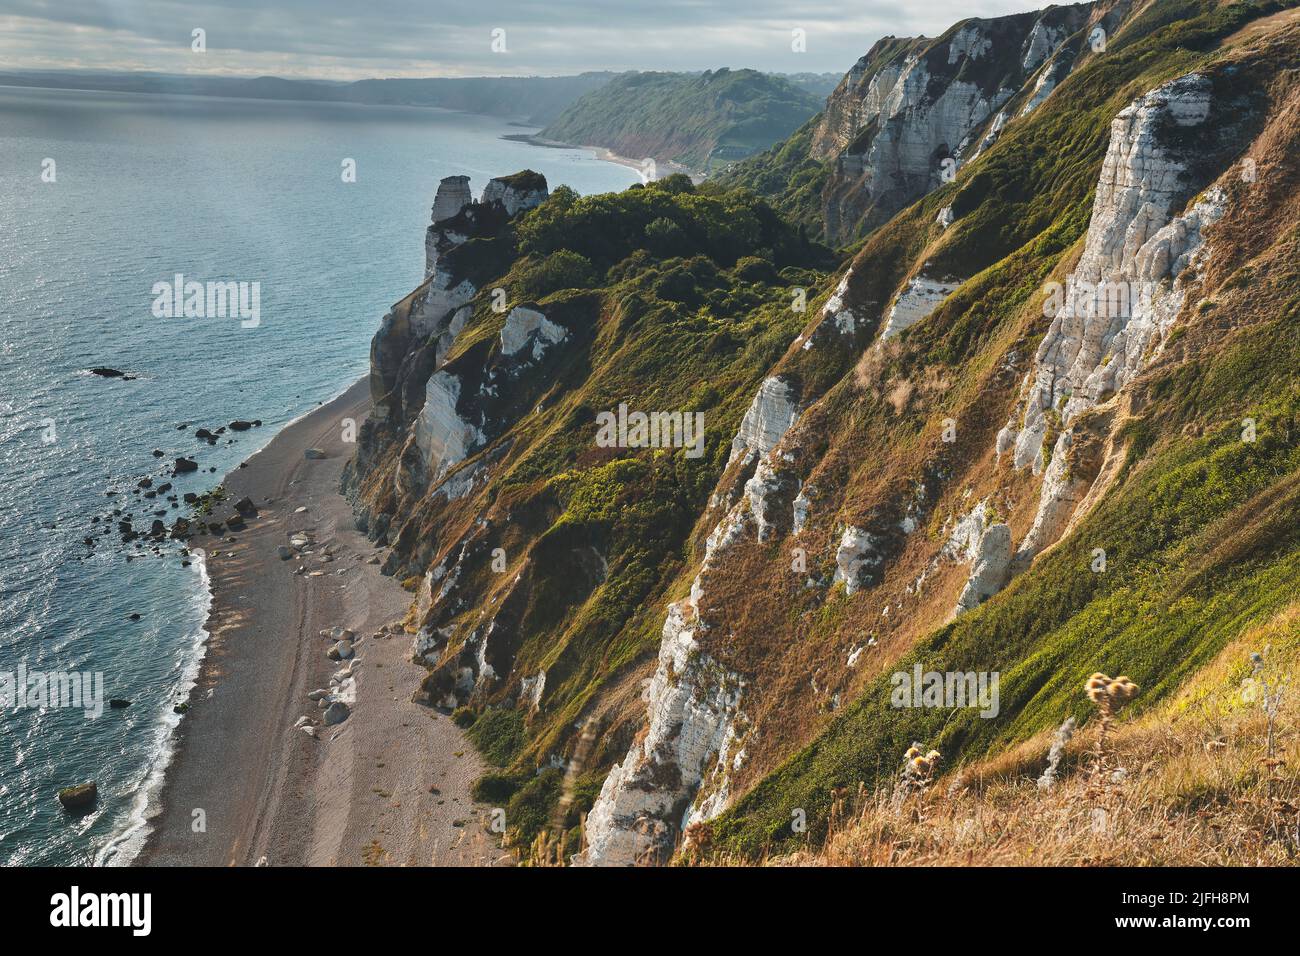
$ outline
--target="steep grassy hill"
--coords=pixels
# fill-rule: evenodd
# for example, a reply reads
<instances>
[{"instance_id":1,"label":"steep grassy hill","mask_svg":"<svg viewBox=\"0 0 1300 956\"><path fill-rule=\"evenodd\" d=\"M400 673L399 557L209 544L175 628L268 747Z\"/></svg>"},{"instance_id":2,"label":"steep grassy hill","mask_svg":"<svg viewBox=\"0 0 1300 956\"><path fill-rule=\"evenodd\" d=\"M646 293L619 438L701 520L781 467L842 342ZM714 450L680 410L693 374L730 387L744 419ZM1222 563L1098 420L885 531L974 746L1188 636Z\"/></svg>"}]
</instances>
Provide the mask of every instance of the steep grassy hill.
<instances>
[{"instance_id":1,"label":"steep grassy hill","mask_svg":"<svg viewBox=\"0 0 1300 956\"><path fill-rule=\"evenodd\" d=\"M992 818L1032 796L1050 735L1069 717L1096 743L1099 711L1082 693L1090 673L1126 674L1141 687L1120 718L1166 726L1200 687L1219 693L1259 639L1284 649L1271 666L1293 660L1300 563L1300 387L1300 169L1300 20L1294 3L1102 0L1013 17L962 22L935 41L886 40L844 80L839 103L772 154L809 175L776 198L795 223L751 190L674 179L608 196L547 195L535 173L495 181L477 204L463 182L445 181L429 236L428 279L385 317L372 352L373 414L347 478L362 523L391 549L385 568L412 588L413 655L429 668L423 699L454 713L499 771L480 781L479 795L505 808L511 841L537 860L602 864L760 859L795 854L892 854L926 842L911 823L900 844L872 808L890 802L909 746L941 752L922 789ZM1186 795L1147 799L1179 769L1120 727L1104 774L1089 776L1076 744L1061 769L1062 787L1025 811L1024 840L1054 818L1079 827L1095 815L1062 812L1061 794L1170 819L1190 845L1148 860L1292 860L1294 770L1209 787L1205 777L1245 763L1253 737L1198 768ZM601 440L600 415L618 409L705 415L701 450ZM918 665L924 673L999 676L997 707L899 700L894 687ZM809 242L820 162L832 164L815 202L860 212L851 259ZM944 96L973 104L962 145L930 153ZM949 173L882 191L876 163L920 156ZM925 96L880 124L880 91L925 65ZM1251 838L1224 843L1196 815L1223 799L1258 807L1229 821ZM1082 833L1072 834L1052 862L1076 862ZM847 801L859 791L855 836L844 827ZM997 770L1006 789L968 787ZM1293 753L1296 731L1284 726L1278 747Z\"/></svg>"}]
</instances>

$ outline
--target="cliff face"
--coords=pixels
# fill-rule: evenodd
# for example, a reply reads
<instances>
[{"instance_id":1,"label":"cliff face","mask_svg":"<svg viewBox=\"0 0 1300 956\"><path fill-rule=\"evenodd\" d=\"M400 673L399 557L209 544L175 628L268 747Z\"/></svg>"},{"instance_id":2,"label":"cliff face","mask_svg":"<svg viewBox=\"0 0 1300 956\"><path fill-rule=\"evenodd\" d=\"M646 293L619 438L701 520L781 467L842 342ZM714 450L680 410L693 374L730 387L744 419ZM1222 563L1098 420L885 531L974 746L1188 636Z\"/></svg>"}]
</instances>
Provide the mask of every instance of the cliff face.
<instances>
[{"instance_id":1,"label":"cliff face","mask_svg":"<svg viewBox=\"0 0 1300 956\"><path fill-rule=\"evenodd\" d=\"M828 99L819 118L797 143L791 141L723 179L757 187L785 209L797 192L816 207L816 222L830 242L847 243L874 230L900 210L955 176L957 170L995 142L1009 121L1030 115L1071 71L1077 62L1105 44L1127 19L1132 3L1101 0L1011 16L961 21L938 38L882 38L855 64ZM815 193L805 188L809 172L794 172L800 162L820 166ZM762 167L781 163L791 175L774 179L761 175Z\"/></svg>"},{"instance_id":2,"label":"cliff face","mask_svg":"<svg viewBox=\"0 0 1300 956\"><path fill-rule=\"evenodd\" d=\"M1092 4L958 26L936 41L884 41L849 74L805 144L827 156L889 157L893 192L863 172L844 193L881 220L850 261L836 265L750 194L692 189L680 180L603 197L550 196L531 209L469 202L459 181L438 192L427 281L385 318L372 353L375 408L349 478L361 521L392 547L387 569L413 586L413 655L430 669L424 697L459 714L501 769L490 783L521 846L548 832L578 864L665 862L681 846L752 853L825 829L835 788L886 785L912 740L941 749L947 766L992 754L1085 710L1079 689L1090 672L1123 668L1156 703L1245 629L1292 600L1300 571L1300 531L1287 516L1300 504L1294 368L1300 353L1295 150L1300 144L1300 26L1261 5L1207 3L1173 13L1156 5ZM961 707L896 707L890 678L913 669L1001 675L1002 698L992 714ZM693 458L682 443L602 439L596 418L611 411L705 415L703 453ZM962 131L953 181L921 182L916 158ZM1108 23L1104 52L1077 44Z\"/></svg>"}]
</instances>

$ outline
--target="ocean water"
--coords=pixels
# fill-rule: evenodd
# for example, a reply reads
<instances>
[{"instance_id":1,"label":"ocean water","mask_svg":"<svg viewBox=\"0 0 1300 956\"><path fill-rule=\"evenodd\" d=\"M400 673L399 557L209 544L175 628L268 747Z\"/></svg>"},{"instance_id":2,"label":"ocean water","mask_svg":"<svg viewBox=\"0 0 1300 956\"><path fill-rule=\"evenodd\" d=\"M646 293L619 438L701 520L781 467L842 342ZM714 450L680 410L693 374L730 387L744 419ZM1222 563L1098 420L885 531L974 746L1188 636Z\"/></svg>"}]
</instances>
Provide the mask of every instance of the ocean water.
<instances>
[{"instance_id":1,"label":"ocean water","mask_svg":"<svg viewBox=\"0 0 1300 956\"><path fill-rule=\"evenodd\" d=\"M200 562L185 568L176 547L128 561L108 519L113 507L129 507L139 525L157 507L168 522L182 513L158 497L147 511L133 490L141 478L173 481L177 492L206 490L286 423L334 396L366 371L369 340L387 306L409 292L423 276L423 232L439 178L467 173L477 194L489 178L529 167L585 193L622 189L638 178L630 169L598 161L586 150L546 149L500 138L519 129L496 119L422 109L0 88L0 692L7 674L74 674L102 675L103 713L42 702L29 675L26 698L0 709L0 864L127 863L143 837L140 815L169 755L175 705L197 673L208 596ZM154 285L179 273L190 279L260 283L260 320L255 328L237 318L156 318ZM58 788L94 779L101 795L92 813L67 814L55 799ZM196 426L216 428L238 418L263 420L263 426L211 447L192 437ZM168 464L181 454L195 456L200 472L171 480ZM136 376L129 381L90 375L91 366L112 366ZM345 183L341 174L345 160L355 160L356 182ZM108 709L110 696L132 701L126 709ZM103 540L92 551L82 542L87 534Z\"/></svg>"}]
</instances>

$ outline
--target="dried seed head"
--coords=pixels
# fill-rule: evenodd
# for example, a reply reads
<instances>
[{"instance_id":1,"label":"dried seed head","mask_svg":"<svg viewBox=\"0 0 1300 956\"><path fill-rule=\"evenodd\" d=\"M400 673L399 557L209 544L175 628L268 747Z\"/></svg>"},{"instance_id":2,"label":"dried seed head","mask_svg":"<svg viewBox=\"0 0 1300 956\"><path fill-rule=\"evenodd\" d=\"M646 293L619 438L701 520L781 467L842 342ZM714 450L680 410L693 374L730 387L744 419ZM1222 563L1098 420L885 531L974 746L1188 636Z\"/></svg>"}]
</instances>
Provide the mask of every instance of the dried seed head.
<instances>
[{"instance_id":1,"label":"dried seed head","mask_svg":"<svg viewBox=\"0 0 1300 956\"><path fill-rule=\"evenodd\" d=\"M905 760L911 761L917 758L922 754L918 746L914 745L907 750L905 756Z\"/></svg>"},{"instance_id":2,"label":"dried seed head","mask_svg":"<svg viewBox=\"0 0 1300 956\"><path fill-rule=\"evenodd\" d=\"M936 750L931 750L926 755L926 760L933 764L937 764L941 756L941 754Z\"/></svg>"},{"instance_id":3,"label":"dried seed head","mask_svg":"<svg viewBox=\"0 0 1300 956\"><path fill-rule=\"evenodd\" d=\"M931 768L930 763L924 757L918 756L913 759L911 764L913 769L918 773L923 774L928 774Z\"/></svg>"}]
</instances>

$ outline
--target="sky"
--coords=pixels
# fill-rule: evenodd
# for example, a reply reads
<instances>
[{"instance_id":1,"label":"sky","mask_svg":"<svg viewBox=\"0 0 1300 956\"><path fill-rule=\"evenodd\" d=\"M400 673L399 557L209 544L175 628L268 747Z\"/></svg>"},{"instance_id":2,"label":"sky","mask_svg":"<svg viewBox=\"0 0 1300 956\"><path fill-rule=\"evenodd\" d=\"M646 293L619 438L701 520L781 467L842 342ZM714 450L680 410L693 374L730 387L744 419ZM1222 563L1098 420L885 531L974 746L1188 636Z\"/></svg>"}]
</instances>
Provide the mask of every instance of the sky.
<instances>
[{"instance_id":1,"label":"sky","mask_svg":"<svg viewBox=\"0 0 1300 956\"><path fill-rule=\"evenodd\" d=\"M99 69L221 75L265 75L343 80L396 76L558 75L594 70L704 70L723 66L781 72L845 72L881 35L937 35L959 19L1019 12L1048 5L1040 0L543 0L0 0L0 70ZM194 30L203 29L206 51L192 50ZM804 52L793 51L794 30L804 31Z\"/></svg>"}]
</instances>

